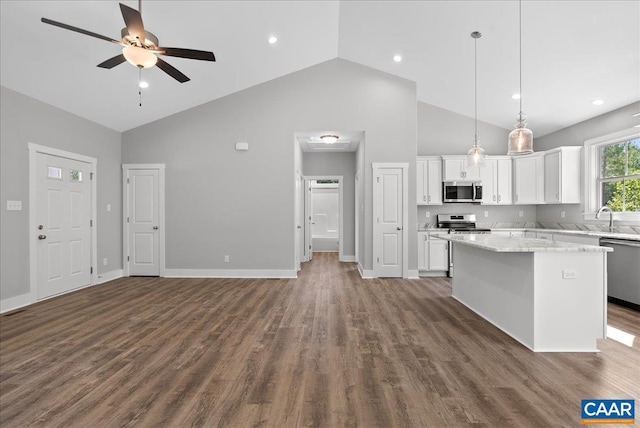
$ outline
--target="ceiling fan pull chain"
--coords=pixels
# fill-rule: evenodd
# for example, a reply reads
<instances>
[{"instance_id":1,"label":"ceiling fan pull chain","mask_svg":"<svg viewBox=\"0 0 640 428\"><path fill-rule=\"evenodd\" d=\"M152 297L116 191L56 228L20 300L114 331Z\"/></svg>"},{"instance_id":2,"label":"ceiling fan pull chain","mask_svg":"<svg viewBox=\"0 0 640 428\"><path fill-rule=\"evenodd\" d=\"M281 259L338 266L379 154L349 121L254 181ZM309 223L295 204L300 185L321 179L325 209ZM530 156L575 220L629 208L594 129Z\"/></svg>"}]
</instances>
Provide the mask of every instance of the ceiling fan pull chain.
<instances>
[{"instance_id":1,"label":"ceiling fan pull chain","mask_svg":"<svg viewBox=\"0 0 640 428\"><path fill-rule=\"evenodd\" d=\"M142 104L142 85L141 87L142 80L141 73L142 69L143 68L139 67L139 82L138 86L139 100L139 105L141 108Z\"/></svg>"}]
</instances>

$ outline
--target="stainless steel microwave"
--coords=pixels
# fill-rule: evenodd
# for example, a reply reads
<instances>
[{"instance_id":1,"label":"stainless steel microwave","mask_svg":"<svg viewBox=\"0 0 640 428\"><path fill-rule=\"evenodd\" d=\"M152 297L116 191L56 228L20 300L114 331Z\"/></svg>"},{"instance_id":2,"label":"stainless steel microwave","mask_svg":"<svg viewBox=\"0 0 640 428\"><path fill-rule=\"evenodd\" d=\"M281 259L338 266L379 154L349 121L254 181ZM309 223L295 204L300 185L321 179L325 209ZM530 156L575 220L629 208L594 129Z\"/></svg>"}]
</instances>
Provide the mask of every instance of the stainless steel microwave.
<instances>
[{"instance_id":1,"label":"stainless steel microwave","mask_svg":"<svg viewBox=\"0 0 640 428\"><path fill-rule=\"evenodd\" d=\"M482 182L471 182L449 181L443 182L443 202L448 203L481 203L482 199Z\"/></svg>"}]
</instances>

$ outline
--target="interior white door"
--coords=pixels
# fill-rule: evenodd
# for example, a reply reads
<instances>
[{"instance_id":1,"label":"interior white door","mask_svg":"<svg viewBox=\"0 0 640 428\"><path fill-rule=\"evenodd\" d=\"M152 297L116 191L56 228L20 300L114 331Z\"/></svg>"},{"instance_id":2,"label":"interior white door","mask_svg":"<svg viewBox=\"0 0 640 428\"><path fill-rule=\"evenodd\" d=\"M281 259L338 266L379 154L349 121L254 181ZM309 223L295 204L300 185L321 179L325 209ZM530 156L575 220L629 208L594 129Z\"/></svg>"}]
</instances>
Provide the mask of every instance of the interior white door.
<instances>
[{"instance_id":1,"label":"interior white door","mask_svg":"<svg viewBox=\"0 0 640 428\"><path fill-rule=\"evenodd\" d=\"M159 169L130 169L128 173L128 212L127 216L128 226L128 253L129 275L136 276L160 276L159 245Z\"/></svg>"},{"instance_id":2,"label":"interior white door","mask_svg":"<svg viewBox=\"0 0 640 428\"><path fill-rule=\"evenodd\" d=\"M305 182L305 252L305 261L311 261L313 256L313 241L312 237L313 231L313 207L312 188L312 184L313 180L308 180L308 178Z\"/></svg>"},{"instance_id":3,"label":"interior white door","mask_svg":"<svg viewBox=\"0 0 640 428\"><path fill-rule=\"evenodd\" d=\"M41 299L91 284L91 229L92 225L91 190L91 164L79 161L41 153L37 153L36 164L37 171L36 186L36 221L38 226L33 238L38 240L36 253L37 273L37 298Z\"/></svg>"},{"instance_id":4,"label":"interior white door","mask_svg":"<svg viewBox=\"0 0 640 428\"><path fill-rule=\"evenodd\" d=\"M302 235L304 220L304 187L303 185L304 179L302 175L296 172L295 185L295 232L295 262L297 271L301 271L301 263L304 259L304 239Z\"/></svg>"},{"instance_id":5,"label":"interior white door","mask_svg":"<svg viewBox=\"0 0 640 428\"><path fill-rule=\"evenodd\" d=\"M403 168L384 168L379 170L379 174L376 180L379 204L377 210L376 220L379 224L380 237L378 253L375 257L378 265L376 270L379 277L402 277L403 273L403 177Z\"/></svg>"}]
</instances>

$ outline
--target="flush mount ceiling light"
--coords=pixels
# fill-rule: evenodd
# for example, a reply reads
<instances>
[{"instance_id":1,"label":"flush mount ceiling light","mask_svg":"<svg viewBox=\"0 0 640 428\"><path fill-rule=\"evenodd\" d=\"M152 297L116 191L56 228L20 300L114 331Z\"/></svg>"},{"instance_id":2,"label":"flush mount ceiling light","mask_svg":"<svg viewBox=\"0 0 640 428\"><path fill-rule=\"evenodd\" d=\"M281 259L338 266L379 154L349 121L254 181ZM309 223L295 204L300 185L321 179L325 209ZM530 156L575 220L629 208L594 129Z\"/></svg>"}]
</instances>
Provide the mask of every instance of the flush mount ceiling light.
<instances>
[{"instance_id":1,"label":"flush mount ceiling light","mask_svg":"<svg viewBox=\"0 0 640 428\"><path fill-rule=\"evenodd\" d=\"M400 55L395 55L393 58L394 61L397 62L401 62L402 60L402 56Z\"/></svg>"},{"instance_id":2,"label":"flush mount ceiling light","mask_svg":"<svg viewBox=\"0 0 640 428\"><path fill-rule=\"evenodd\" d=\"M276 36L271 36L270 38L269 36L268 42L269 44L273 44L277 43L278 39Z\"/></svg>"},{"instance_id":3,"label":"flush mount ceiling light","mask_svg":"<svg viewBox=\"0 0 640 428\"><path fill-rule=\"evenodd\" d=\"M324 143L328 144L332 144L338 141L339 140L339 136L331 134L327 134L320 136L320 138Z\"/></svg>"},{"instance_id":4,"label":"flush mount ceiling light","mask_svg":"<svg viewBox=\"0 0 640 428\"><path fill-rule=\"evenodd\" d=\"M479 32L476 31L470 34L474 41L474 128L475 130L473 146L468 152L467 157L468 155L467 164L473 166L484 166L485 162L485 150L479 146L479 138L477 134L477 39L483 35Z\"/></svg>"},{"instance_id":5,"label":"flush mount ceiling light","mask_svg":"<svg viewBox=\"0 0 640 428\"><path fill-rule=\"evenodd\" d=\"M596 106L599 106L604 104L604 101L601 99L594 99L593 101L592 99L592 104Z\"/></svg>"},{"instance_id":6,"label":"flush mount ceiling light","mask_svg":"<svg viewBox=\"0 0 640 428\"><path fill-rule=\"evenodd\" d=\"M526 127L526 116L522 111L522 20L521 5L522 1L520 0L519 5L519 72L520 88L519 92L520 96L520 110L517 116L518 121L515 125L515 129L510 132L508 139L508 155L520 155L533 153L533 134L531 130Z\"/></svg>"}]
</instances>

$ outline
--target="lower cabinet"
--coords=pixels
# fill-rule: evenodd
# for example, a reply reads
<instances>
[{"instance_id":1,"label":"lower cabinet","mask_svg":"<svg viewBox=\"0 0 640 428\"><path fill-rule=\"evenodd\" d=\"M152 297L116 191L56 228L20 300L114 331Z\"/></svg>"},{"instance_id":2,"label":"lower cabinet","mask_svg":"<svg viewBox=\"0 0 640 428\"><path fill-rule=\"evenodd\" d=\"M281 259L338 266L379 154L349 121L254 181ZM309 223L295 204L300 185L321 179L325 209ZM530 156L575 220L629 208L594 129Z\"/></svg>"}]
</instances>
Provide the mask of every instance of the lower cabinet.
<instances>
[{"instance_id":1,"label":"lower cabinet","mask_svg":"<svg viewBox=\"0 0 640 428\"><path fill-rule=\"evenodd\" d=\"M443 240L436 237L438 233L418 232L418 270L423 272L427 271L431 273L442 273L447 271L449 264L448 241Z\"/></svg>"}]
</instances>

